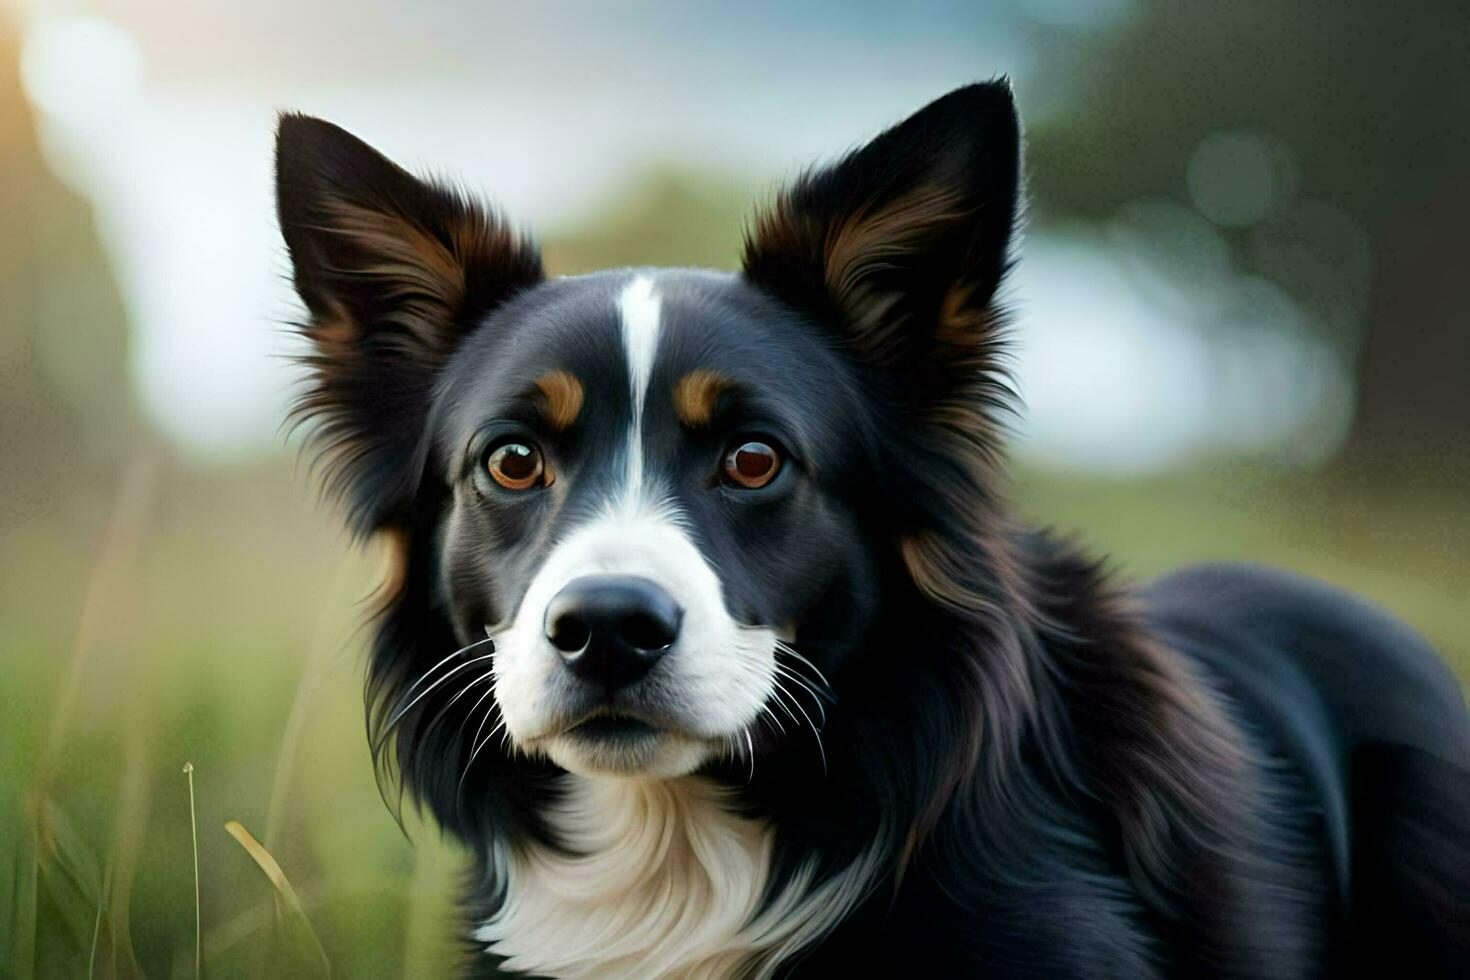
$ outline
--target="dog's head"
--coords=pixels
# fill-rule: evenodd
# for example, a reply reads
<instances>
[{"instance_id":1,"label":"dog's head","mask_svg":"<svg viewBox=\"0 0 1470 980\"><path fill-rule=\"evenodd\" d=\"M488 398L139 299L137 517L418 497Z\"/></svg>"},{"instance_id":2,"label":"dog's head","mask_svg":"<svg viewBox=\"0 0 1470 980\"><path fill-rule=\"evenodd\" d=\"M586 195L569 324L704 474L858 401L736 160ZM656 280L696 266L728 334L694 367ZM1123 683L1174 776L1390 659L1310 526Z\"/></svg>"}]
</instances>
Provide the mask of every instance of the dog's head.
<instances>
[{"instance_id":1,"label":"dog's head","mask_svg":"<svg viewBox=\"0 0 1470 980\"><path fill-rule=\"evenodd\" d=\"M307 317L313 383L302 404L335 462L331 480L347 499L354 527L395 541L397 574L371 674L380 732L443 768L419 784L462 781L477 756L510 768L517 752L581 773L676 775L765 752L821 721L818 700L882 622L890 574L935 602L957 602L948 531L978 527L994 440L992 412L1007 396L995 359L998 328L993 299L1005 269L1018 196L1018 128L1007 85L993 82L955 90L836 163L798 178L748 229L742 273L630 269L547 281L534 246L461 192L415 178L337 127L302 115L282 118L278 146L278 210Z\"/></svg>"}]
</instances>

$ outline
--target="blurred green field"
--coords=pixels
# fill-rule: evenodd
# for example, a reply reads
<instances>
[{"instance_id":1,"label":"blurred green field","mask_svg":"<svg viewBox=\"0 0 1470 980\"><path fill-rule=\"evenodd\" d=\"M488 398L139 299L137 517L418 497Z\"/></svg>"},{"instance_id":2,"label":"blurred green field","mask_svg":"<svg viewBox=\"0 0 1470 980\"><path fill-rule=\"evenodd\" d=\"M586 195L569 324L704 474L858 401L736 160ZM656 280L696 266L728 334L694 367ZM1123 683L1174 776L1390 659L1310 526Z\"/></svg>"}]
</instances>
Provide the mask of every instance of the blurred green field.
<instances>
[{"instance_id":1,"label":"blurred green field","mask_svg":"<svg viewBox=\"0 0 1470 980\"><path fill-rule=\"evenodd\" d=\"M374 581L374 556L350 545L305 476L287 464L201 470L160 457L135 461L119 486L80 496L68 509L6 537L0 592L0 684L7 710L0 717L0 810L5 826L8 899L0 946L16 976L190 976L194 969L195 904L187 761L195 770L203 956L211 977L309 975L324 972L310 939L276 904L271 884L222 825L237 819L267 846L295 887L335 974L358 977L439 975L456 957L450 906L457 857L433 829L408 818L413 844L402 835L377 794L363 732L360 694L362 634L356 628ZM1241 467L1222 467L1140 482L1065 479L1037 472L1022 473L1014 497L1028 517L1076 533L1133 578L1199 559L1250 559L1283 565L1368 594L1425 632L1464 678L1470 678L1470 631L1463 614L1470 587L1470 501L1435 486L1373 487Z\"/></svg>"}]
</instances>

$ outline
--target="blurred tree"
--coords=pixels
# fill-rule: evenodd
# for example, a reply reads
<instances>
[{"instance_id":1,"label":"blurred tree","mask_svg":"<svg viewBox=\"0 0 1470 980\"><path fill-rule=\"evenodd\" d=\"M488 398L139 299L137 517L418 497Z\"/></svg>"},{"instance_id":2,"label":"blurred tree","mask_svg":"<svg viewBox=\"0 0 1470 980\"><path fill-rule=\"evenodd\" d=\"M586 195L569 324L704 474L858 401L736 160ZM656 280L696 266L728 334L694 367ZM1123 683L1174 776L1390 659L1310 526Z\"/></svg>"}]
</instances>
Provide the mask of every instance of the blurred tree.
<instances>
[{"instance_id":1,"label":"blurred tree","mask_svg":"<svg viewBox=\"0 0 1470 980\"><path fill-rule=\"evenodd\" d=\"M127 328L121 300L100 247L88 205L53 178L41 157L33 117L20 85L18 33L0 17L0 188L0 370L0 531L56 508L71 488L91 484L110 472L138 432L126 371Z\"/></svg>"},{"instance_id":2,"label":"blurred tree","mask_svg":"<svg viewBox=\"0 0 1470 980\"><path fill-rule=\"evenodd\" d=\"M1465 231L1470 228L1470 165L1458 174L1424 189L1385 222L1377 243L1378 259L1368 331L1362 352L1358 420L1351 449L1356 457L1395 465L1417 475L1437 469L1464 481L1470 478L1470 321L1464 300L1466 265Z\"/></svg>"},{"instance_id":3,"label":"blurred tree","mask_svg":"<svg viewBox=\"0 0 1470 980\"><path fill-rule=\"evenodd\" d=\"M1062 110L1043 116L1029 132L1032 185L1041 220L1068 215L1106 221L1129 200L1162 194L1190 200L1218 224L1241 269L1273 280L1300 303L1359 371L1361 397L1350 443L1353 457L1382 467L1412 462L1433 468L1470 465L1470 388L1462 379L1470 360L1470 328L1453 298L1464 259L1460 243L1470 208L1470 126L1466 126L1465 93L1470 90L1470 4L1436 0L1408 8L1366 0L1330 4L1144 4L1126 29L1111 34L1047 36L1044 48L1056 52L1043 81L1061 95ZM1250 158L1207 155L1234 133L1283 159L1272 192L1251 215L1213 209L1194 179L1202 174L1238 184L1249 177Z\"/></svg>"}]
</instances>

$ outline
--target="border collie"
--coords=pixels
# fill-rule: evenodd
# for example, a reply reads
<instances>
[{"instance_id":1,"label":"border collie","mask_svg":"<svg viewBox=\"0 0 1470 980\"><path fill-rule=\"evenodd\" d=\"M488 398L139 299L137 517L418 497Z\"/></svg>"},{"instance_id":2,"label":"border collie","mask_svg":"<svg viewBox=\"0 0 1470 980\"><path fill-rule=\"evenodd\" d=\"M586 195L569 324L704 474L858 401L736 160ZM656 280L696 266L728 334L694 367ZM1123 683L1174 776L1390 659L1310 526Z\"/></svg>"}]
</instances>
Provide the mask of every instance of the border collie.
<instances>
[{"instance_id":1,"label":"border collie","mask_svg":"<svg viewBox=\"0 0 1470 980\"><path fill-rule=\"evenodd\" d=\"M278 215L305 310L311 380L298 411L312 420L354 531L388 541L392 561L366 685L370 740L386 784L401 787L474 854L464 904L469 973L579 977L911 975L1010 977L1275 977L1450 974L1470 969L1470 725L1457 681L1418 637L1374 607L1312 582L1258 567L1196 567L1139 589L1118 584L1068 542L1019 524L1006 504L1002 433L1011 406L1000 288L1021 209L1020 129L1007 82L956 89L844 157L794 179L748 226L740 272L639 268L548 280L535 245L462 190L414 177L336 126L298 114L280 118L277 151Z\"/></svg>"}]
</instances>

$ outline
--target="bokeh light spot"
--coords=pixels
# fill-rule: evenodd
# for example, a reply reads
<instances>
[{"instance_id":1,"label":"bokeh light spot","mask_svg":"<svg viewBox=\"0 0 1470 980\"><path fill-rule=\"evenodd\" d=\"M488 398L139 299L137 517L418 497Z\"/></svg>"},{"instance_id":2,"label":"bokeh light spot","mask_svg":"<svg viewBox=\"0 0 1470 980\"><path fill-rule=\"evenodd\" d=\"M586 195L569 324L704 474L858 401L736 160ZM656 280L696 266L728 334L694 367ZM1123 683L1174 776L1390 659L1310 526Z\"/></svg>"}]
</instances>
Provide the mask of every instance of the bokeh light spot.
<instances>
[{"instance_id":1,"label":"bokeh light spot","mask_svg":"<svg viewBox=\"0 0 1470 980\"><path fill-rule=\"evenodd\" d=\"M1191 200L1202 214L1223 227L1241 227L1256 224L1291 198L1296 185L1296 168L1294 156L1282 142L1266 135L1245 131L1229 130L1212 133L1199 143L1187 164L1186 179Z\"/></svg>"}]
</instances>

